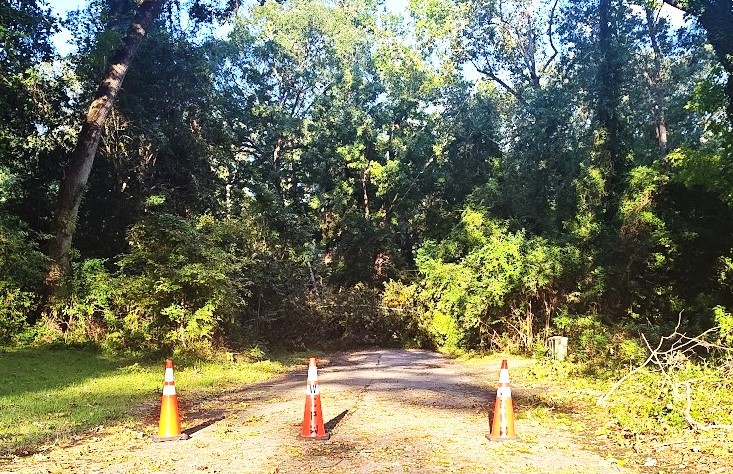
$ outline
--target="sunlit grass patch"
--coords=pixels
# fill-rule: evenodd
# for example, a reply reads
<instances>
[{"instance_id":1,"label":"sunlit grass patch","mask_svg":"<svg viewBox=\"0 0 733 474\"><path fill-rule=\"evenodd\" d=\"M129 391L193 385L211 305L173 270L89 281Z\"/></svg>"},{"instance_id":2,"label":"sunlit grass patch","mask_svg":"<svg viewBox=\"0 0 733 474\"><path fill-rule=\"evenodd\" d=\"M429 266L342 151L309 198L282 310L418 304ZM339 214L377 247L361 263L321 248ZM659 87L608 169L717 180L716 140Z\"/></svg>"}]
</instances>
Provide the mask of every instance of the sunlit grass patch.
<instances>
[{"instance_id":1,"label":"sunlit grass patch","mask_svg":"<svg viewBox=\"0 0 733 474\"><path fill-rule=\"evenodd\" d=\"M61 437L100 425L111 420L123 418L139 403L159 399L164 374L162 361L154 361L115 357L87 350L36 348L4 349L0 354L0 454L30 449L42 441ZM183 359L181 363L175 363L175 380L178 391L192 396L233 386L259 382L287 370L289 366L277 361L262 360L257 362L220 362Z\"/></svg>"}]
</instances>

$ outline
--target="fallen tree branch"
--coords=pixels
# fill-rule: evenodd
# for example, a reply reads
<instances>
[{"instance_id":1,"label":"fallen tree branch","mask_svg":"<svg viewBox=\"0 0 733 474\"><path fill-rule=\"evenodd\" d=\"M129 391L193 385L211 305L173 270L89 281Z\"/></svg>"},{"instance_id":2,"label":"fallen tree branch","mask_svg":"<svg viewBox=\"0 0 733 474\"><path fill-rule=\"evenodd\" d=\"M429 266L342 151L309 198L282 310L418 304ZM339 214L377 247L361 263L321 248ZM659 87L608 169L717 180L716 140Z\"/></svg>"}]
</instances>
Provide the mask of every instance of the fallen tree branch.
<instances>
[{"instance_id":1,"label":"fallen tree branch","mask_svg":"<svg viewBox=\"0 0 733 474\"><path fill-rule=\"evenodd\" d=\"M649 365L653 365L660 372L671 392L673 402L681 402L685 405L681 410L681 414L691 429L701 431L706 431L714 429L733 429L733 425L719 424L706 424L698 422L692 415L692 384L700 379L679 380L675 371L685 362L689 360L688 355L701 348L709 351L713 349L725 352L733 352L733 348L710 342L705 338L721 329L717 327L711 328L694 337L690 337L680 331L682 313L680 313L674 330L670 335L661 337L658 344L653 348L644 334L640 335L650 353L643 363L616 381L608 391L596 400L598 405L606 406L611 396L630 378Z\"/></svg>"}]
</instances>

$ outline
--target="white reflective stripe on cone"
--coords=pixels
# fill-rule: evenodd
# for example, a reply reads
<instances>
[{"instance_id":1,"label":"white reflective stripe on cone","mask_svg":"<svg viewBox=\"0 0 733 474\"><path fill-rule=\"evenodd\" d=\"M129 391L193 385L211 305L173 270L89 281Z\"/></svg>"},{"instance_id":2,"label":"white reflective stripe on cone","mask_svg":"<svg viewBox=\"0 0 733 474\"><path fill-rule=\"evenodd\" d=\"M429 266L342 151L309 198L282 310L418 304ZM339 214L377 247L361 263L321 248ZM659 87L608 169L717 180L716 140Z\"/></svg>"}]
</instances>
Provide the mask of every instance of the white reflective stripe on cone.
<instances>
[{"instance_id":1,"label":"white reflective stripe on cone","mask_svg":"<svg viewBox=\"0 0 733 474\"><path fill-rule=\"evenodd\" d=\"M503 387L498 387L497 392L497 398L509 398L512 396L511 392L511 388L507 386L501 386Z\"/></svg>"},{"instance_id":2,"label":"white reflective stripe on cone","mask_svg":"<svg viewBox=\"0 0 733 474\"><path fill-rule=\"evenodd\" d=\"M308 371L307 380L309 384L314 383L317 381L317 369L315 365L310 365Z\"/></svg>"},{"instance_id":3,"label":"white reflective stripe on cone","mask_svg":"<svg viewBox=\"0 0 733 474\"><path fill-rule=\"evenodd\" d=\"M175 385L171 384L165 384L163 388L163 396L169 396L176 395Z\"/></svg>"}]
</instances>

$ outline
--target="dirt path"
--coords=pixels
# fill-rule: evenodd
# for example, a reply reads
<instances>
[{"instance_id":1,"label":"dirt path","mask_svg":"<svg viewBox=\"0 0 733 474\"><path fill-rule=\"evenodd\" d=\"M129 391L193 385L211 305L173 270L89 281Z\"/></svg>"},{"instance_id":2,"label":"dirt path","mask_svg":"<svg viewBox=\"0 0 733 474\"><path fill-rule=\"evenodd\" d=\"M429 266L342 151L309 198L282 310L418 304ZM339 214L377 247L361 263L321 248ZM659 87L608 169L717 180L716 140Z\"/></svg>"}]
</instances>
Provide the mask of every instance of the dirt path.
<instances>
[{"instance_id":1,"label":"dirt path","mask_svg":"<svg viewBox=\"0 0 733 474\"><path fill-rule=\"evenodd\" d=\"M538 420L518 419L515 426L521 441L499 442L486 440L489 427L488 409L494 398L499 366L483 367L462 363L428 351L375 350L340 354L329 360L320 360L318 370L324 416L332 438L327 441L302 441L297 439L303 414L305 370L266 384L250 386L187 407L184 388L178 388L185 430L192 434L188 441L153 443L148 436L156 430L157 407L146 407L147 419L139 425L105 428L70 445L56 447L0 467L0 473L250 473L254 474L327 473L373 474L384 473L630 473L604 456L584 449L577 433L565 426L545 426ZM522 387L514 386L514 397L522 396Z\"/></svg>"}]
</instances>

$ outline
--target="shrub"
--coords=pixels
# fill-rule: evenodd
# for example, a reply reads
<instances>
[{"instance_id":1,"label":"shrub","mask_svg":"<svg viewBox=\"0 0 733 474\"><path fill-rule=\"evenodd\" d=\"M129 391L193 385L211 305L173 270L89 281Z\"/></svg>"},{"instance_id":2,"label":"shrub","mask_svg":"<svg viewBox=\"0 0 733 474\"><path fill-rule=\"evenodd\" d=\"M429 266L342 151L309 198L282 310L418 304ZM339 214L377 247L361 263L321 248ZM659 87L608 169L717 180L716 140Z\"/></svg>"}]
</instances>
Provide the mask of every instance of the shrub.
<instances>
[{"instance_id":1,"label":"shrub","mask_svg":"<svg viewBox=\"0 0 733 474\"><path fill-rule=\"evenodd\" d=\"M579 252L571 246L552 244L540 237L528 237L524 231L510 232L506 224L489 217L485 211L469 208L463 212L462 223L450 238L440 243L428 241L417 251L417 265L421 279L417 284L417 299L428 323L428 329L437 344L449 348L474 349L511 349L530 352L534 350L537 330L541 323L547 326L558 304L569 274L576 268Z\"/></svg>"},{"instance_id":2,"label":"shrub","mask_svg":"<svg viewBox=\"0 0 733 474\"><path fill-rule=\"evenodd\" d=\"M105 261L100 259L89 259L72 265L72 279L70 283L68 297L60 300L57 308L66 324L64 338L69 342L84 342L88 341L99 343L103 341L109 332L118 326L113 303L113 293L116 282L105 268Z\"/></svg>"},{"instance_id":3,"label":"shrub","mask_svg":"<svg viewBox=\"0 0 733 474\"><path fill-rule=\"evenodd\" d=\"M0 283L0 340L7 340L20 333L26 326L28 318L32 308L36 307L38 300L37 295L31 292L24 291L4 281Z\"/></svg>"},{"instance_id":4,"label":"shrub","mask_svg":"<svg viewBox=\"0 0 733 474\"><path fill-rule=\"evenodd\" d=\"M4 214L0 214L0 340L6 340L23 331L27 324L32 321L38 307L39 302L40 287L43 280L46 257L39 251L38 237L30 232L22 222L10 218Z\"/></svg>"},{"instance_id":5,"label":"shrub","mask_svg":"<svg viewBox=\"0 0 733 474\"><path fill-rule=\"evenodd\" d=\"M604 326L596 315L587 315L571 316L564 314L554 319L554 326L563 334L569 337L569 343L572 353L577 355L582 360L586 360L605 357L610 353L609 345L611 338L608 328Z\"/></svg>"},{"instance_id":6,"label":"shrub","mask_svg":"<svg viewBox=\"0 0 733 474\"><path fill-rule=\"evenodd\" d=\"M714 319L719 328L720 342L729 346L733 345L733 315L722 306L718 305L713 308L713 313Z\"/></svg>"},{"instance_id":7,"label":"shrub","mask_svg":"<svg viewBox=\"0 0 733 474\"><path fill-rule=\"evenodd\" d=\"M121 331L112 337L138 345L156 345L164 347L191 348L203 342L210 343L221 327L222 321L232 318L243 305L249 283L243 272L247 262L246 251L230 233L233 229L229 222L216 220L207 215L194 219L186 219L163 213L152 215L133 226L129 233L130 251L119 259L117 305L122 320ZM223 245L227 241L232 245Z\"/></svg>"}]
</instances>

